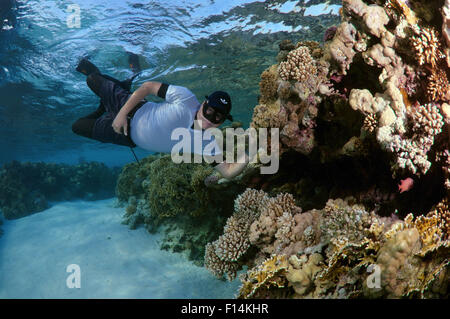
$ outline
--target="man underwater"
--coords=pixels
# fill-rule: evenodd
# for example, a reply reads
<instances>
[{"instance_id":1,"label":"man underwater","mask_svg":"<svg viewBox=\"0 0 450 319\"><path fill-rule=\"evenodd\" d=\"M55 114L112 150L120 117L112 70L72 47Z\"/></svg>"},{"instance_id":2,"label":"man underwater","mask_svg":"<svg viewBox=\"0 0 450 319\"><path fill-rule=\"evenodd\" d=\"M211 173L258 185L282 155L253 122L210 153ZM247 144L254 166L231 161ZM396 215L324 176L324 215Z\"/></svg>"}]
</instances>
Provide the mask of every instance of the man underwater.
<instances>
[{"instance_id":1,"label":"man underwater","mask_svg":"<svg viewBox=\"0 0 450 319\"><path fill-rule=\"evenodd\" d=\"M226 92L216 91L210 94L201 104L191 91L184 87L153 81L144 82L139 88L132 93L130 91L133 78L125 81L120 81L109 76L102 74L94 64L83 57L75 70L87 76L87 85L101 99L100 104L96 111L77 120L72 126L73 133L105 143L134 147L137 146L150 151L171 153L172 148L177 142L171 139L172 131L178 128L184 128L192 130L205 130L209 128L217 128L227 119L232 121L230 96ZM250 161L246 151L236 163L216 162L211 163L217 172L226 179L231 179L240 174ZM161 103L148 102L144 98L151 94L166 100ZM211 142L202 141L203 145L201 151L204 156L213 156L220 155L222 151L211 153L205 152L205 147ZM132 68L137 64L129 62ZM201 127L193 124L201 123Z\"/></svg>"}]
</instances>

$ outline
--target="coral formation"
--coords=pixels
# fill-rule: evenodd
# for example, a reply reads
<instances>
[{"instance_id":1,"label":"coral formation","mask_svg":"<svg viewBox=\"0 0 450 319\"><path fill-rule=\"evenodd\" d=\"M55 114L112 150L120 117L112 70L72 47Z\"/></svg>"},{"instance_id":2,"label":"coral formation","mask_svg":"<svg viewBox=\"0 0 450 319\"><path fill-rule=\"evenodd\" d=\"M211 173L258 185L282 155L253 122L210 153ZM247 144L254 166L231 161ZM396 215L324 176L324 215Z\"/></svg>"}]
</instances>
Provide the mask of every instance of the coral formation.
<instances>
[{"instance_id":1,"label":"coral formation","mask_svg":"<svg viewBox=\"0 0 450 319\"><path fill-rule=\"evenodd\" d=\"M317 70L313 59L310 54L309 49L305 46L300 46L294 50L290 51L287 57L287 61L280 63L279 68L279 74L281 78L285 81L294 80L301 82L306 80L312 75L316 74Z\"/></svg>"},{"instance_id":2,"label":"coral formation","mask_svg":"<svg viewBox=\"0 0 450 319\"><path fill-rule=\"evenodd\" d=\"M211 270L216 276L221 277L225 274L231 280L236 276L236 272L239 267L238 259L245 254L250 245L248 233L250 225L259 214L262 207L267 199L264 192L248 189L244 193L240 194L235 201L235 214L228 218L224 229L224 233L215 241L206 245L205 262L205 267Z\"/></svg>"},{"instance_id":3,"label":"coral formation","mask_svg":"<svg viewBox=\"0 0 450 319\"><path fill-rule=\"evenodd\" d=\"M227 212L232 210L233 204L231 199L245 188L237 182L229 183L225 186L207 187L204 180L214 171L208 164L193 164L185 163L175 164L169 155L154 154L142 159L139 165L135 163L127 164L122 170L117 182L116 193L120 205L125 206L125 213L123 217L123 223L134 229L141 225L145 225L149 232L161 231L164 235L160 245L162 249L185 253L187 257L197 263L202 264L206 244L219 234L225 222Z\"/></svg>"},{"instance_id":4,"label":"coral formation","mask_svg":"<svg viewBox=\"0 0 450 319\"><path fill-rule=\"evenodd\" d=\"M76 165L58 164L39 162L35 163L12 161L14 162L4 164L0 170L0 210L6 219L16 219L45 209L49 206L48 201L53 200L66 200L77 199L96 200L110 197L114 195L114 185L119 172L119 167L109 168L102 163L96 162L84 162Z\"/></svg>"},{"instance_id":5,"label":"coral formation","mask_svg":"<svg viewBox=\"0 0 450 319\"><path fill-rule=\"evenodd\" d=\"M205 266L220 278L225 274L231 280L244 264L250 269L241 276L242 284L238 298L301 298L305 297L324 298L386 297L390 298L448 296L449 259L450 245L448 239L448 206L444 203L438 205L435 210L426 216L415 218L410 213L403 222L395 217L381 217L372 212L367 212L362 204L353 204L355 198L329 200L323 209L304 212L294 204L291 194L280 194L276 197L270 197L262 191L248 189L235 201L236 211L229 219L223 235L216 241L208 244L205 257ZM379 284L372 287L371 274L375 266L380 271ZM447 215L443 218L442 210L447 210ZM240 227L234 227L240 218Z\"/></svg>"},{"instance_id":6,"label":"coral formation","mask_svg":"<svg viewBox=\"0 0 450 319\"><path fill-rule=\"evenodd\" d=\"M241 277L240 298L423 298L448 297L450 261L448 197L450 193L450 115L449 1L436 1L428 6L418 1L391 0L387 1L344 0L341 12L342 23L326 31L323 47L304 42L281 41L276 63L264 71L260 85L261 97L254 111L251 126L255 128L280 128L280 171L273 176L262 178L241 196L222 236L208 245L204 265L220 278L225 275L231 280L244 265L249 268ZM252 213L243 216L240 208L247 199Z\"/></svg>"},{"instance_id":7,"label":"coral formation","mask_svg":"<svg viewBox=\"0 0 450 319\"><path fill-rule=\"evenodd\" d=\"M440 43L438 34L436 30L429 28L424 27L420 29L420 34L411 38L412 44L415 51L416 58L420 66L429 63L434 69L437 65L438 61L442 56L440 48Z\"/></svg>"}]
</instances>

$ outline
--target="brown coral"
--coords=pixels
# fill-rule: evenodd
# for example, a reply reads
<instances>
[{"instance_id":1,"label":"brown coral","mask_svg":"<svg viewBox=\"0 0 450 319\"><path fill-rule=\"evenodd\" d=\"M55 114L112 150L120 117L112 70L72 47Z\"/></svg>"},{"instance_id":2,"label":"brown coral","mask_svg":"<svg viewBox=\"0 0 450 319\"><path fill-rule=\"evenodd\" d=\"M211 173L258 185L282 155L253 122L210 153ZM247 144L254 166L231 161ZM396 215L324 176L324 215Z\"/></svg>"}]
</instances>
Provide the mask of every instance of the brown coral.
<instances>
[{"instance_id":1,"label":"brown coral","mask_svg":"<svg viewBox=\"0 0 450 319\"><path fill-rule=\"evenodd\" d=\"M222 277L225 273L230 281L236 276L236 272L239 268L238 259L246 252L250 245L248 233L248 230L252 222L259 216L261 208L264 206L268 199L264 192L252 189L248 189L235 200L235 212L227 221L224 230L224 234L219 237L216 241L208 244L205 253L205 267L217 276Z\"/></svg>"},{"instance_id":2,"label":"brown coral","mask_svg":"<svg viewBox=\"0 0 450 319\"><path fill-rule=\"evenodd\" d=\"M268 102L265 104L259 104L255 106L250 126L254 128L279 128L284 126L288 120L288 116L286 111L284 107L281 107L278 100L274 102Z\"/></svg>"},{"instance_id":3,"label":"brown coral","mask_svg":"<svg viewBox=\"0 0 450 319\"><path fill-rule=\"evenodd\" d=\"M438 225L442 232L442 239L444 240L448 240L450 235L450 215L449 202L448 198L444 198L441 202L436 205L435 209L430 212L427 217L429 217L436 216L438 220Z\"/></svg>"},{"instance_id":4,"label":"brown coral","mask_svg":"<svg viewBox=\"0 0 450 319\"><path fill-rule=\"evenodd\" d=\"M261 80L259 84L260 88L261 96L260 103L266 103L272 100L275 100L277 96L278 85L277 82L277 65L274 65L264 71L261 75Z\"/></svg>"},{"instance_id":5,"label":"brown coral","mask_svg":"<svg viewBox=\"0 0 450 319\"><path fill-rule=\"evenodd\" d=\"M391 0L389 11L378 5L384 1L343 0L342 23L337 28L334 37L325 42L323 53L304 43L284 46L278 70L279 83L275 97L274 87L264 86L262 96L271 96L255 108L253 124L257 127L278 126L283 150L288 149L302 153L301 158L315 159L314 149L322 153L325 161L333 162L331 154L365 154L368 159L380 155L377 146L393 155L375 157L384 168L390 165L394 174L418 174L420 182L414 189L418 191L435 172L450 166L447 152L447 127L450 111L446 99L448 77L438 39L442 35L433 29L438 19L424 21L421 14L416 15L405 1ZM449 260L448 223L448 204L444 201L426 216L400 218L407 209L399 201L412 193L399 195L389 176L380 176L380 184L371 184L371 177L379 172L376 167L366 180L369 188L360 198L329 199L324 208L302 212L291 195L283 194L271 198L266 195L265 204L256 209L260 213L246 229L252 254L246 254L245 262L249 269L244 280L241 297L261 298L279 296L299 298L404 297L437 297L448 296ZM316 72L313 76L301 75L296 68L299 58L293 54L296 47L308 53ZM379 265L382 275L380 288L368 287L370 270ZM280 258L287 258L290 264L276 272L268 273L266 265ZM303 190L295 192L297 202L308 203L303 197L309 197ZM360 131L361 115L365 117L363 129L376 133L376 140L370 135ZM437 187L434 196L443 191L434 179L429 187ZM333 137L335 131L346 135L336 143ZM345 92L336 104L333 91ZM234 240L225 235L221 238L230 242L226 247L234 247ZM375 212L393 214L388 217L380 217ZM431 74L425 85L421 83L427 74ZM241 255L234 264L245 263ZM265 184L270 187L272 181L279 182L276 177ZM336 144L332 151L326 152L332 143ZM279 187L274 192L292 190ZM393 215L397 207L400 214ZM410 41L412 31L416 36ZM427 175L432 164L434 169ZM282 113L282 122L277 118Z\"/></svg>"},{"instance_id":6,"label":"brown coral","mask_svg":"<svg viewBox=\"0 0 450 319\"><path fill-rule=\"evenodd\" d=\"M374 132L378 125L377 115L375 114L368 114L365 118L363 124L363 129L370 133Z\"/></svg>"},{"instance_id":7,"label":"brown coral","mask_svg":"<svg viewBox=\"0 0 450 319\"><path fill-rule=\"evenodd\" d=\"M291 51L290 51L287 57L287 61L280 63L279 68L279 74L282 79L286 81L290 80L303 81L316 74L317 70L314 60L311 55L309 49L305 46L301 46L296 49Z\"/></svg>"},{"instance_id":8,"label":"brown coral","mask_svg":"<svg viewBox=\"0 0 450 319\"><path fill-rule=\"evenodd\" d=\"M262 264L251 270L246 274L245 278L242 279L243 283L239 291L238 298L242 299L255 298L262 298L269 297L273 298L274 294L268 294L271 288L279 289L287 286L288 282L285 276L285 272L289 265L287 257L284 255L274 255L274 256L265 260Z\"/></svg>"},{"instance_id":9,"label":"brown coral","mask_svg":"<svg viewBox=\"0 0 450 319\"><path fill-rule=\"evenodd\" d=\"M431 74L428 79L427 91L429 100L432 101L450 101L450 84L448 80L447 75L445 71L441 69L435 70L433 69Z\"/></svg>"},{"instance_id":10,"label":"brown coral","mask_svg":"<svg viewBox=\"0 0 450 319\"><path fill-rule=\"evenodd\" d=\"M205 248L205 253L204 262L205 268L212 272L216 277L220 278L226 275L228 280L233 280L236 276L237 272L239 269L239 265L236 263L222 260L217 256L216 252L216 248L214 243L208 243Z\"/></svg>"},{"instance_id":11,"label":"brown coral","mask_svg":"<svg viewBox=\"0 0 450 319\"><path fill-rule=\"evenodd\" d=\"M400 0L388 0L385 5L386 8L391 9L395 9L399 11L405 18L407 22L411 25L416 25L418 21L418 20L415 14L407 4L406 1Z\"/></svg>"}]
</instances>

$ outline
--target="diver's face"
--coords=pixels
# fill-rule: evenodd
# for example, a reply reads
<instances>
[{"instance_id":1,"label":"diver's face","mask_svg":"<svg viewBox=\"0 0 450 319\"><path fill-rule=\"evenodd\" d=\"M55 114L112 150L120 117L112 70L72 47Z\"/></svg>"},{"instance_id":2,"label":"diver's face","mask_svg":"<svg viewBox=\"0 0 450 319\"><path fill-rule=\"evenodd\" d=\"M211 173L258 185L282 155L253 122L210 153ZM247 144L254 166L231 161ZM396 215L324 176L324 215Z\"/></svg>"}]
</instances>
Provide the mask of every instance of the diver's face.
<instances>
[{"instance_id":1,"label":"diver's face","mask_svg":"<svg viewBox=\"0 0 450 319\"><path fill-rule=\"evenodd\" d=\"M206 106L207 108L206 101L204 101L201 106L199 110L197 112L197 120L201 120L202 122L202 128L205 129L212 128L216 128L220 126L225 120L225 118L219 122L217 123L213 123L208 119L204 116L204 109ZM206 112L210 112L210 110L208 110L212 108L209 108L205 110Z\"/></svg>"}]
</instances>

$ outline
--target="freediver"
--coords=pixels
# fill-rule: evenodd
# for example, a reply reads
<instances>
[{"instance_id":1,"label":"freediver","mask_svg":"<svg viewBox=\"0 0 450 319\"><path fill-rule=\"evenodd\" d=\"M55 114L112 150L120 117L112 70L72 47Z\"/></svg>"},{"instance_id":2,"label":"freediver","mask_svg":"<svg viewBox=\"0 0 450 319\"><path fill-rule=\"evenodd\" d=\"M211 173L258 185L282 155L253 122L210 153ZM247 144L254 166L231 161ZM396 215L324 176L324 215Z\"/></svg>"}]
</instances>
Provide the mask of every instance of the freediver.
<instances>
[{"instance_id":1,"label":"freediver","mask_svg":"<svg viewBox=\"0 0 450 319\"><path fill-rule=\"evenodd\" d=\"M86 58L82 58L75 70L87 76L86 82L88 86L101 100L97 110L77 120L72 126L72 130L76 134L105 143L127 146L131 148L138 146L146 150L170 153L173 145L171 138L172 131L178 127L204 130L218 127L227 120L234 120L230 114L232 103L229 95L223 91L216 91L205 97L204 101L200 104L195 95L187 88L170 84L152 81L144 82L138 89L131 93L132 82L137 73L130 79L122 81L101 73L99 69ZM210 163L220 175L227 179L232 179L243 171L249 162L248 152L244 152L244 158L239 158L236 163L218 162ZM129 64L133 71L140 71L138 56L134 54L129 54ZM166 100L161 103L149 102L144 98L151 94ZM195 120L200 120L201 128L193 125Z\"/></svg>"}]
</instances>

